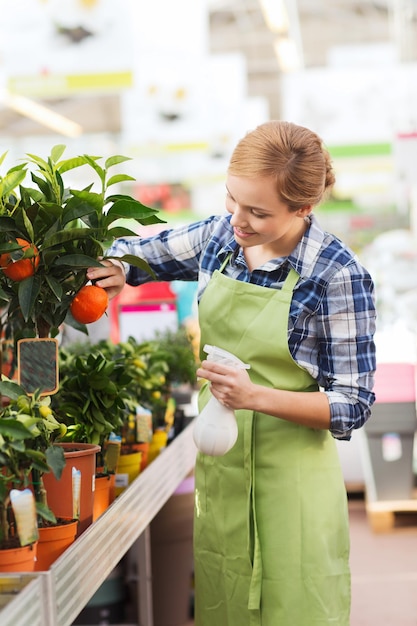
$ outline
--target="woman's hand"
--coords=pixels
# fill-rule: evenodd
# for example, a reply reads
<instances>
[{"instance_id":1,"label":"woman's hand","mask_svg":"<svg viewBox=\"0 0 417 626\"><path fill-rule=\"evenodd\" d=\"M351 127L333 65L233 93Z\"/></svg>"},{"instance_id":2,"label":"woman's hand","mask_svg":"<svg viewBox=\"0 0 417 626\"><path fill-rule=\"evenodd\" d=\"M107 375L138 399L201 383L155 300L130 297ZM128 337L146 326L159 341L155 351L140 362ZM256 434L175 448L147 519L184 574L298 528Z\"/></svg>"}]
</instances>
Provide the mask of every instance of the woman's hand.
<instances>
[{"instance_id":1,"label":"woman's hand","mask_svg":"<svg viewBox=\"0 0 417 626\"><path fill-rule=\"evenodd\" d=\"M255 396L255 391L256 387L251 381L246 369L239 369L211 361L203 360L197 372L197 376L208 380L211 384L210 389L213 396L225 406L232 409L252 409Z\"/></svg>"},{"instance_id":2,"label":"woman's hand","mask_svg":"<svg viewBox=\"0 0 417 626\"><path fill-rule=\"evenodd\" d=\"M110 299L119 294L122 290L126 282L125 272L122 263L117 261L99 259L104 266L105 267L89 267L86 274L88 279L98 286L104 288L107 292Z\"/></svg>"},{"instance_id":3,"label":"woman's hand","mask_svg":"<svg viewBox=\"0 0 417 626\"><path fill-rule=\"evenodd\" d=\"M239 409L252 410L312 428L325 429L330 429L330 409L327 395L321 391L313 392L283 390L256 384L252 382L246 369L238 369L208 360L204 360L197 372L197 376L210 381L212 394L226 407L234 410Z\"/></svg>"}]
</instances>

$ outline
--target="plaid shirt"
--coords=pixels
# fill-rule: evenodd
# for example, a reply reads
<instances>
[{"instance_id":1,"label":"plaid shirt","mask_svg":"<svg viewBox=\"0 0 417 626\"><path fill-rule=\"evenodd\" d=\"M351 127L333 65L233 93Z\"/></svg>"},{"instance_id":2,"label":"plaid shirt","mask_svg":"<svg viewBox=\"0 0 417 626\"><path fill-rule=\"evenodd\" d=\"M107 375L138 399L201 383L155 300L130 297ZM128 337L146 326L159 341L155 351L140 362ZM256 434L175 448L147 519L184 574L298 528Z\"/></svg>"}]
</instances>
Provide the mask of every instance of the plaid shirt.
<instances>
[{"instance_id":1,"label":"plaid shirt","mask_svg":"<svg viewBox=\"0 0 417 626\"><path fill-rule=\"evenodd\" d=\"M350 439L352 430L361 427L369 417L375 396L372 390L376 362L373 338L376 318L373 281L354 254L337 238L321 229L314 216L309 216L310 225L300 242L288 257L272 259L250 273L242 252L234 238L229 215L212 217L183 227L167 230L149 238L129 237L117 239L107 252L109 256L133 254L145 259L161 281L198 281L199 300L214 270L219 269L226 256L232 253L232 258L224 270L225 275L234 279L272 288L280 288L292 266L301 277L294 291L288 324L289 349L295 361L310 373L328 397L331 413L330 431L336 439ZM149 274L133 266L126 266L128 284L135 286L151 280Z\"/></svg>"}]
</instances>

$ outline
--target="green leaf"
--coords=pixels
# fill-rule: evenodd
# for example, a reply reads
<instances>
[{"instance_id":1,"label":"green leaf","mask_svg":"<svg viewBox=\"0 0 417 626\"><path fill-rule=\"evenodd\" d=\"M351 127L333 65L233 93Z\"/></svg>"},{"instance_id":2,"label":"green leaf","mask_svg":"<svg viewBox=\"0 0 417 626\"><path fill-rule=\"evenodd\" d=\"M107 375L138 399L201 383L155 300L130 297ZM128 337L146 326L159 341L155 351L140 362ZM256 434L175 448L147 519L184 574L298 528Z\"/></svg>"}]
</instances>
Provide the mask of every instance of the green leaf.
<instances>
[{"instance_id":1,"label":"green leaf","mask_svg":"<svg viewBox=\"0 0 417 626\"><path fill-rule=\"evenodd\" d=\"M89 376L88 381L88 382L92 389L97 390L102 390L107 388L108 390L110 383L109 379L99 374L94 374L94 373Z\"/></svg>"},{"instance_id":2,"label":"green leaf","mask_svg":"<svg viewBox=\"0 0 417 626\"><path fill-rule=\"evenodd\" d=\"M139 220L140 224L147 226L147 225L160 224L166 223L166 221L160 218L156 215L154 215L146 218L142 218Z\"/></svg>"},{"instance_id":3,"label":"green leaf","mask_svg":"<svg viewBox=\"0 0 417 626\"><path fill-rule=\"evenodd\" d=\"M2 380L0 383L0 394L6 396L12 400L15 400L21 396L27 394L23 387L12 381Z\"/></svg>"},{"instance_id":4,"label":"green leaf","mask_svg":"<svg viewBox=\"0 0 417 626\"><path fill-rule=\"evenodd\" d=\"M9 297L9 296L4 290L0 284L0 300L5 300L3 301L8 302L10 298Z\"/></svg>"},{"instance_id":5,"label":"green leaf","mask_svg":"<svg viewBox=\"0 0 417 626\"><path fill-rule=\"evenodd\" d=\"M113 206L108 210L107 215L111 215L113 219L117 218L142 219L158 213L158 210L148 207L135 199L124 196L113 196L107 199L107 201L113 202Z\"/></svg>"},{"instance_id":6,"label":"green leaf","mask_svg":"<svg viewBox=\"0 0 417 626\"><path fill-rule=\"evenodd\" d=\"M139 268L145 271L151 275L157 281L157 277L155 273L146 261L138 257L133 255L128 254L121 256L105 256L110 259L114 258L122 262L125 262L129 264Z\"/></svg>"},{"instance_id":7,"label":"green leaf","mask_svg":"<svg viewBox=\"0 0 417 626\"><path fill-rule=\"evenodd\" d=\"M47 239L42 245L42 249L45 250L51 247L61 245L71 241L76 241L82 239L93 239L93 238L97 231L85 228L71 228L67 230L61 230L57 232Z\"/></svg>"},{"instance_id":8,"label":"green leaf","mask_svg":"<svg viewBox=\"0 0 417 626\"><path fill-rule=\"evenodd\" d=\"M94 236L99 233L97 230L89 228L69 228L66 230L60 230L46 240L42 245L43 250L50 248L54 246L58 246L66 243L69 241L76 241L79 239L87 239L95 241Z\"/></svg>"},{"instance_id":9,"label":"green leaf","mask_svg":"<svg viewBox=\"0 0 417 626\"><path fill-rule=\"evenodd\" d=\"M137 180L133 177L129 175L125 174L119 174L111 177L107 182L107 187L108 187L114 184L127 181L133 181Z\"/></svg>"},{"instance_id":10,"label":"green leaf","mask_svg":"<svg viewBox=\"0 0 417 626\"><path fill-rule=\"evenodd\" d=\"M33 458L31 462L32 467L42 473L46 473L50 470L48 466L45 462L40 460L36 458ZM27 455L27 450L26 453Z\"/></svg>"},{"instance_id":11,"label":"green leaf","mask_svg":"<svg viewBox=\"0 0 417 626\"><path fill-rule=\"evenodd\" d=\"M104 265L97 260L93 258L83 254L68 254L70 255L63 256L56 259L55 265L60 266L85 267L85 268L92 267L101 267Z\"/></svg>"},{"instance_id":12,"label":"green leaf","mask_svg":"<svg viewBox=\"0 0 417 626\"><path fill-rule=\"evenodd\" d=\"M116 238L130 236L137 236L137 233L128 228L124 227L120 225L121 226L116 226L112 228L108 229L107 234L109 238L110 242Z\"/></svg>"},{"instance_id":13,"label":"green leaf","mask_svg":"<svg viewBox=\"0 0 417 626\"><path fill-rule=\"evenodd\" d=\"M96 212L95 211L95 208L89 204L79 199L80 198L75 198L75 202L73 201L68 203L65 210L65 213L62 220L62 225L64 226L78 219Z\"/></svg>"},{"instance_id":14,"label":"green leaf","mask_svg":"<svg viewBox=\"0 0 417 626\"><path fill-rule=\"evenodd\" d=\"M76 156L57 163L57 168L61 175L68 171L72 170L89 163L85 156ZM99 159L102 157L92 156L90 154L90 159Z\"/></svg>"},{"instance_id":15,"label":"green leaf","mask_svg":"<svg viewBox=\"0 0 417 626\"><path fill-rule=\"evenodd\" d=\"M59 171L55 171L55 177L57 182L59 186L59 195L56 199L56 201L62 202L62 199L64 195L64 183Z\"/></svg>"},{"instance_id":16,"label":"green leaf","mask_svg":"<svg viewBox=\"0 0 417 626\"><path fill-rule=\"evenodd\" d=\"M41 282L40 278L36 273L35 275L27 278L19 283L18 294L18 298L21 311L25 321L28 321L32 314L38 296L40 291Z\"/></svg>"},{"instance_id":17,"label":"green leaf","mask_svg":"<svg viewBox=\"0 0 417 626\"><path fill-rule=\"evenodd\" d=\"M62 472L66 464L63 448L59 446L51 446L47 448L45 453L47 463L55 477L58 481L60 479Z\"/></svg>"},{"instance_id":18,"label":"green leaf","mask_svg":"<svg viewBox=\"0 0 417 626\"><path fill-rule=\"evenodd\" d=\"M15 220L9 217L5 216L0 216L0 232L5 232L9 234L10 235L16 233L17 231Z\"/></svg>"},{"instance_id":19,"label":"green leaf","mask_svg":"<svg viewBox=\"0 0 417 626\"><path fill-rule=\"evenodd\" d=\"M49 166L47 162L43 159L37 155L34 155L30 153L27 153L27 155L33 163L37 164L40 168L40 169L44 171L49 169Z\"/></svg>"},{"instance_id":20,"label":"green leaf","mask_svg":"<svg viewBox=\"0 0 417 626\"><path fill-rule=\"evenodd\" d=\"M14 171L8 172L4 178L0 179L0 197L6 197L23 181L26 176L26 170Z\"/></svg>"},{"instance_id":21,"label":"green leaf","mask_svg":"<svg viewBox=\"0 0 417 626\"><path fill-rule=\"evenodd\" d=\"M103 415L101 410L96 407L97 406L92 405L91 407L91 411L93 416L96 421L100 423L100 425L105 425L106 420L105 419Z\"/></svg>"},{"instance_id":22,"label":"green leaf","mask_svg":"<svg viewBox=\"0 0 417 626\"><path fill-rule=\"evenodd\" d=\"M51 151L51 159L55 165L58 162L64 152L66 148L66 146L62 144L61 144L54 146Z\"/></svg>"},{"instance_id":23,"label":"green leaf","mask_svg":"<svg viewBox=\"0 0 417 626\"><path fill-rule=\"evenodd\" d=\"M49 507L44 504L41 502L36 502L36 511L37 515L41 517L45 520L54 524L58 523L54 514Z\"/></svg>"},{"instance_id":24,"label":"green leaf","mask_svg":"<svg viewBox=\"0 0 417 626\"><path fill-rule=\"evenodd\" d=\"M9 446L14 450L20 453L24 454L26 449L26 437L18 439L15 435L8 443Z\"/></svg>"},{"instance_id":25,"label":"green leaf","mask_svg":"<svg viewBox=\"0 0 417 626\"><path fill-rule=\"evenodd\" d=\"M106 376L110 376L114 370L116 365L117 364L113 361L108 362L106 361L102 369L102 375Z\"/></svg>"},{"instance_id":26,"label":"green leaf","mask_svg":"<svg viewBox=\"0 0 417 626\"><path fill-rule=\"evenodd\" d=\"M83 190L82 191L71 189L71 193L77 198L84 201L93 207L97 212L101 213L103 208L103 199L102 195L97 193Z\"/></svg>"},{"instance_id":27,"label":"green leaf","mask_svg":"<svg viewBox=\"0 0 417 626\"><path fill-rule=\"evenodd\" d=\"M44 463L45 459L45 455L42 451L33 449L27 449L26 451L26 455L34 461L41 462L39 463Z\"/></svg>"},{"instance_id":28,"label":"green leaf","mask_svg":"<svg viewBox=\"0 0 417 626\"><path fill-rule=\"evenodd\" d=\"M8 151L4 152L0 157L0 165L2 164L4 160L8 153Z\"/></svg>"},{"instance_id":29,"label":"green leaf","mask_svg":"<svg viewBox=\"0 0 417 626\"><path fill-rule=\"evenodd\" d=\"M33 435L30 430L25 427L21 422L15 419L11 418L0 418L0 433L4 436L8 437L15 440L23 440L29 438L33 438Z\"/></svg>"},{"instance_id":30,"label":"green leaf","mask_svg":"<svg viewBox=\"0 0 417 626\"><path fill-rule=\"evenodd\" d=\"M22 249L21 245L14 241L4 243L0 244L0 252L3 253L10 253L21 250Z\"/></svg>"},{"instance_id":31,"label":"green leaf","mask_svg":"<svg viewBox=\"0 0 417 626\"><path fill-rule=\"evenodd\" d=\"M84 155L85 160L86 158L86 163L88 163L97 173L102 183L104 184L106 174L102 167L101 167L97 164L95 159L93 159L88 155Z\"/></svg>"},{"instance_id":32,"label":"green leaf","mask_svg":"<svg viewBox=\"0 0 417 626\"><path fill-rule=\"evenodd\" d=\"M51 188L50 187L46 181L40 177L35 175L36 174L32 173L31 176L33 182L38 186L44 197L44 199L48 200L52 200Z\"/></svg>"},{"instance_id":33,"label":"green leaf","mask_svg":"<svg viewBox=\"0 0 417 626\"><path fill-rule=\"evenodd\" d=\"M63 291L61 283L49 274L45 274L45 278L49 286L51 291L55 296L60 303L63 295Z\"/></svg>"},{"instance_id":34,"label":"green leaf","mask_svg":"<svg viewBox=\"0 0 417 626\"><path fill-rule=\"evenodd\" d=\"M64 320L64 323L81 332L88 336L89 332L87 326L84 324L82 324L75 320L72 315L70 310L68 310Z\"/></svg>"},{"instance_id":35,"label":"green leaf","mask_svg":"<svg viewBox=\"0 0 417 626\"><path fill-rule=\"evenodd\" d=\"M26 211L25 212L22 208L22 215L25 228L29 236L31 242L34 240L34 232L32 224L28 217Z\"/></svg>"},{"instance_id":36,"label":"green leaf","mask_svg":"<svg viewBox=\"0 0 417 626\"><path fill-rule=\"evenodd\" d=\"M22 201L25 204L30 204L30 198L36 203L38 203L45 199L45 195L37 189L29 187L21 187L21 191Z\"/></svg>"},{"instance_id":37,"label":"green leaf","mask_svg":"<svg viewBox=\"0 0 417 626\"><path fill-rule=\"evenodd\" d=\"M107 169L117 164L118 164L131 160L133 160L129 157L128 157L120 155L116 155L109 157L105 162L105 168Z\"/></svg>"}]
</instances>

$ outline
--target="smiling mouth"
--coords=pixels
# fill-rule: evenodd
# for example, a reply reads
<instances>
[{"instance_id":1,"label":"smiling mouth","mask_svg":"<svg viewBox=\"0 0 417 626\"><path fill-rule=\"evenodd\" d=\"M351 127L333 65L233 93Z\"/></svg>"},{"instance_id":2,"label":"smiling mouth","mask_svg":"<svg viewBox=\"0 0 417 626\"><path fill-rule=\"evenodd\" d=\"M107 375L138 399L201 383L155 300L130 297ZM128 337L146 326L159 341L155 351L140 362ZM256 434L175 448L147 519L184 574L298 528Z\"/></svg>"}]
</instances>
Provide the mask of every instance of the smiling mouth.
<instances>
[{"instance_id":1,"label":"smiling mouth","mask_svg":"<svg viewBox=\"0 0 417 626\"><path fill-rule=\"evenodd\" d=\"M243 239L249 237L253 235L255 233L250 232L250 233L243 232L236 228L234 228L234 232L235 236L236 236Z\"/></svg>"}]
</instances>

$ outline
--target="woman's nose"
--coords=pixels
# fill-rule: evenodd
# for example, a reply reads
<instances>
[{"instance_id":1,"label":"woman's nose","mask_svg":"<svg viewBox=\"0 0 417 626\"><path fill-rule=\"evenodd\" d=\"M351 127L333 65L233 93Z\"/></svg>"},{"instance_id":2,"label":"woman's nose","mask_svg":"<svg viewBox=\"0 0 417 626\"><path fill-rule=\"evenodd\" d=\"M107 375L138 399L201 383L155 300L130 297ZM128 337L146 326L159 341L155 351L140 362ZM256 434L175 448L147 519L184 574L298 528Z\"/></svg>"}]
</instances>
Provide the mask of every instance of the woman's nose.
<instances>
[{"instance_id":1,"label":"woman's nose","mask_svg":"<svg viewBox=\"0 0 417 626\"><path fill-rule=\"evenodd\" d=\"M230 222L232 226L242 226L245 222L244 216L242 211L238 205L235 205Z\"/></svg>"}]
</instances>

